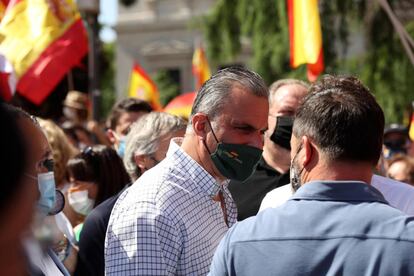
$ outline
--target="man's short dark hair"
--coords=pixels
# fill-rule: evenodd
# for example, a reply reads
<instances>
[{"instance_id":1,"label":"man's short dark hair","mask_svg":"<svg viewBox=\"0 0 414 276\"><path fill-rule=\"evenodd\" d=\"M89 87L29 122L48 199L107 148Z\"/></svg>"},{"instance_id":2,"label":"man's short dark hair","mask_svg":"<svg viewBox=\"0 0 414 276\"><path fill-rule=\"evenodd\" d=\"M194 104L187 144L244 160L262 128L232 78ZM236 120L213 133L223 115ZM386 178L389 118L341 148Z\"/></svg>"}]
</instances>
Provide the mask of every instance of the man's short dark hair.
<instances>
[{"instance_id":1,"label":"man's short dark hair","mask_svg":"<svg viewBox=\"0 0 414 276\"><path fill-rule=\"evenodd\" d=\"M121 115L126 112L145 112L149 113L149 112L153 111L153 109L149 103L143 100L138 99L134 98L128 98L121 100L114 105L108 117L107 123L107 127L111 129L115 129L116 126Z\"/></svg>"},{"instance_id":2,"label":"man's short dark hair","mask_svg":"<svg viewBox=\"0 0 414 276\"><path fill-rule=\"evenodd\" d=\"M382 110L371 93L357 78L353 77L339 76L337 77L328 75L323 77L320 81L311 86L310 92L299 107L297 111L293 129L293 133L295 137L299 138L305 135L311 138L323 152L329 160L348 161L365 161L374 164L378 162L382 148L384 125L384 115Z\"/></svg>"}]
</instances>

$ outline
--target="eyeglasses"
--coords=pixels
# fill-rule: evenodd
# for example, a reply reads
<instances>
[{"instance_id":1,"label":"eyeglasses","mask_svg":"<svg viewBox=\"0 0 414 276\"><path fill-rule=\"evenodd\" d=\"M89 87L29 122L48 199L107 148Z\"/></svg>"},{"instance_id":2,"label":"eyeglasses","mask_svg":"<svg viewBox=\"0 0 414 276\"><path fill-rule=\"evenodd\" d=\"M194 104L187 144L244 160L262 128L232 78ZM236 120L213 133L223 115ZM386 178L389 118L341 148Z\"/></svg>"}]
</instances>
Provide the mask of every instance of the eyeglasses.
<instances>
[{"instance_id":1,"label":"eyeglasses","mask_svg":"<svg viewBox=\"0 0 414 276\"><path fill-rule=\"evenodd\" d=\"M40 161L37 166L39 170L39 168L46 168L48 172L53 172L54 170L54 160L52 159L46 159L41 161ZM37 180L37 177L33 175L28 173L24 173L24 175L34 180Z\"/></svg>"},{"instance_id":2,"label":"eyeglasses","mask_svg":"<svg viewBox=\"0 0 414 276\"><path fill-rule=\"evenodd\" d=\"M39 161L36 165L36 169L38 172L42 170L42 168L44 168L49 172L53 172L54 170L54 160L50 158L49 159L45 159L41 161Z\"/></svg>"},{"instance_id":3,"label":"eyeglasses","mask_svg":"<svg viewBox=\"0 0 414 276\"><path fill-rule=\"evenodd\" d=\"M52 159L46 159L42 161L41 162L42 167L46 168L49 171L47 172L52 172L54 169L54 160Z\"/></svg>"}]
</instances>

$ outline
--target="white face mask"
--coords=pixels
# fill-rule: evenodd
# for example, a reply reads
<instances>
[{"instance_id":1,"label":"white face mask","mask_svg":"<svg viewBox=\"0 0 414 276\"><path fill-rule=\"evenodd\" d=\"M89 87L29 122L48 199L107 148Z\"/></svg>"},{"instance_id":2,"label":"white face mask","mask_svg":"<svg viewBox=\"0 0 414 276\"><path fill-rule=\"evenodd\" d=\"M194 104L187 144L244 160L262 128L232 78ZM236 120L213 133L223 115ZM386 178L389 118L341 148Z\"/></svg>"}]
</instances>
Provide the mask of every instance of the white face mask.
<instances>
[{"instance_id":1,"label":"white face mask","mask_svg":"<svg viewBox=\"0 0 414 276\"><path fill-rule=\"evenodd\" d=\"M89 198L88 195L88 191L86 190L82 190L84 191L80 191L70 192L68 194L68 201L71 207L78 213L85 216L89 214L92 209L93 209L95 201L94 200Z\"/></svg>"}]
</instances>

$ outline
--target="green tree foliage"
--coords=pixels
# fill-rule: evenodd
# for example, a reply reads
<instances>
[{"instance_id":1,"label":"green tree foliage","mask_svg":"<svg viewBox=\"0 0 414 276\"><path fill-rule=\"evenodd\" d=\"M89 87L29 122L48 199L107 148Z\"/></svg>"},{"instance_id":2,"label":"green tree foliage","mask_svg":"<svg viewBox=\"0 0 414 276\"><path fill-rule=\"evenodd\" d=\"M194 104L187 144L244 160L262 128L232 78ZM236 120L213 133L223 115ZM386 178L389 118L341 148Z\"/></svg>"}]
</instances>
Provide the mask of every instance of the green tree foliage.
<instances>
[{"instance_id":1,"label":"green tree foliage","mask_svg":"<svg viewBox=\"0 0 414 276\"><path fill-rule=\"evenodd\" d=\"M401 122L404 108L414 99L413 84L414 68L407 58L398 37L387 16L375 2L363 0L319 0L323 38L323 45L325 64L325 73L336 74L341 73L357 75L376 95L378 100L384 109L388 122ZM286 1L264 0L217 0L216 4L211 12L204 19L204 32L207 42L207 52L209 57L215 63L233 63L241 50L241 43L244 39L249 41L252 49L252 56L249 66L263 76L268 84L280 78L291 77L302 79L306 79L306 65L294 70L289 67L289 46L288 23ZM351 56L347 55L350 44L350 36L356 33L362 33L365 38L365 52L359 56ZM391 0L390 4L394 10L402 10L414 7L411 0ZM406 28L413 36L414 32L413 23ZM409 23L410 18L404 20Z\"/></svg>"},{"instance_id":2,"label":"green tree foliage","mask_svg":"<svg viewBox=\"0 0 414 276\"><path fill-rule=\"evenodd\" d=\"M115 73L114 68L114 44L112 43L102 44L102 60L103 64L101 74L101 118L106 118L114 103L115 103L116 97L114 78Z\"/></svg>"},{"instance_id":3,"label":"green tree foliage","mask_svg":"<svg viewBox=\"0 0 414 276\"><path fill-rule=\"evenodd\" d=\"M160 102L162 106L164 106L169 103L172 99L180 94L179 85L173 80L168 72L168 70L160 70L155 74L153 79L157 86L160 96Z\"/></svg>"}]
</instances>

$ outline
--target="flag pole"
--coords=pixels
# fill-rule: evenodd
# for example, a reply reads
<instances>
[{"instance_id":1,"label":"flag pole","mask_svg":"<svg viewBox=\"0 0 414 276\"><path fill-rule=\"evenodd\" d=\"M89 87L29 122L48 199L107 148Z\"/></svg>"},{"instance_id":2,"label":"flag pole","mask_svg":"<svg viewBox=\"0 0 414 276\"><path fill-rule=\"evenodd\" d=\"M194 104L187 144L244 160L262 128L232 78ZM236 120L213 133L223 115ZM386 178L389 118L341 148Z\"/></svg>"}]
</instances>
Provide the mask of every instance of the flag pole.
<instances>
[{"instance_id":1,"label":"flag pole","mask_svg":"<svg viewBox=\"0 0 414 276\"><path fill-rule=\"evenodd\" d=\"M99 6L99 0L83 0L78 2L78 8L83 11L86 17L88 28L89 47L88 60L88 72L89 94L91 98L92 106L92 117L95 121L99 121L100 117L100 104L101 100L100 81L100 75L99 68L100 70L99 57L99 38L98 34L99 30L98 22Z\"/></svg>"}]
</instances>

